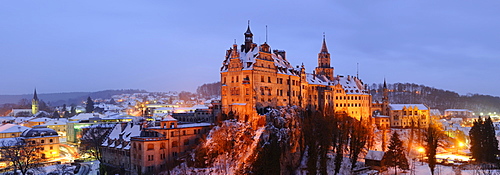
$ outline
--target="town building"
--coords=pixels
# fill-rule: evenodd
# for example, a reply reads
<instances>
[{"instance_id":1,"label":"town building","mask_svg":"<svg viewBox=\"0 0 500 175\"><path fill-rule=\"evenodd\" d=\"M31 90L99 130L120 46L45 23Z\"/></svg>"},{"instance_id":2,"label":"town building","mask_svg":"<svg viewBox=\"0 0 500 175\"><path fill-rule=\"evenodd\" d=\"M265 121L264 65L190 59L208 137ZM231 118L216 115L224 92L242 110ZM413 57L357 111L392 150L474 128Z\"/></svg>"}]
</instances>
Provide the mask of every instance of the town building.
<instances>
[{"instance_id":1,"label":"town building","mask_svg":"<svg viewBox=\"0 0 500 175\"><path fill-rule=\"evenodd\" d=\"M160 126L152 127L145 124L135 124L131 122L124 125L120 124L115 126L106 138L101 146L103 150L103 164L111 169L116 169L118 174L154 174L173 167L178 160L187 156L189 152L197 146L204 134L210 130L212 125L209 123L189 123L181 124L174 118L167 116L160 122Z\"/></svg>"},{"instance_id":2,"label":"town building","mask_svg":"<svg viewBox=\"0 0 500 175\"><path fill-rule=\"evenodd\" d=\"M27 130L31 129L31 128L14 124L1 124L0 127L0 138L11 138L20 137L21 133Z\"/></svg>"},{"instance_id":3,"label":"town building","mask_svg":"<svg viewBox=\"0 0 500 175\"><path fill-rule=\"evenodd\" d=\"M233 112L238 115L240 121L254 122L263 119L263 116L258 115L257 111L264 107L295 106L299 106L307 109L334 112L344 112L353 117L359 119L362 117L371 117L371 97L364 83L356 76L349 76L334 75L334 68L330 65L331 61L330 54L326 45L326 40L324 36L320 51L318 54L318 65L312 73L306 73L304 65L294 67L287 59L285 50L271 50L271 47L265 42L259 46L253 42L253 35L249 26L244 34L245 38L245 43L239 48L235 43L226 53L225 59L220 70L222 87L221 92L221 102L222 112L226 113Z\"/></svg>"},{"instance_id":4,"label":"town building","mask_svg":"<svg viewBox=\"0 0 500 175\"><path fill-rule=\"evenodd\" d=\"M25 141L26 143L34 145L39 146L41 147L41 151L40 151L38 156L39 156L43 159L50 161L56 158L60 157L59 145L60 147L59 137L58 133L54 130L49 128L43 127L36 127L28 130L25 130L21 135L21 136Z\"/></svg>"},{"instance_id":5,"label":"town building","mask_svg":"<svg viewBox=\"0 0 500 175\"><path fill-rule=\"evenodd\" d=\"M473 118L474 116L472 111L467 109L446 109L444 112L444 116L447 118L462 118L466 119L469 118Z\"/></svg>"},{"instance_id":6,"label":"town building","mask_svg":"<svg viewBox=\"0 0 500 175\"><path fill-rule=\"evenodd\" d=\"M422 104L389 104L390 109L389 114L391 118L391 128L408 128L412 127L417 128L426 128L429 126L430 116L429 109L426 105Z\"/></svg>"}]
</instances>

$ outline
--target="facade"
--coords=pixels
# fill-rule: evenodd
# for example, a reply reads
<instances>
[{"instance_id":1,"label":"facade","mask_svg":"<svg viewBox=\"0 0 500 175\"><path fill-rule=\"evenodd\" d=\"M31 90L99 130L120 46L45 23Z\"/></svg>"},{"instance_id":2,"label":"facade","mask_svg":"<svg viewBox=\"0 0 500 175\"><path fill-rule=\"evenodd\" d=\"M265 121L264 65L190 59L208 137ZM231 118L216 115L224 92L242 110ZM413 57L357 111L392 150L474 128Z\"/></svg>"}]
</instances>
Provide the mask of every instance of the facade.
<instances>
[{"instance_id":1,"label":"facade","mask_svg":"<svg viewBox=\"0 0 500 175\"><path fill-rule=\"evenodd\" d=\"M171 117L168 117L161 121L159 127L146 127L146 125L138 125L130 122L125 125L116 125L107 137L101 146L103 150L103 162L106 166L118 171L112 173L125 174L156 174L169 168L172 168L176 161L189 153L192 149L196 147L203 135L211 129L211 124L207 123L200 123L178 124L177 120Z\"/></svg>"},{"instance_id":2,"label":"facade","mask_svg":"<svg viewBox=\"0 0 500 175\"><path fill-rule=\"evenodd\" d=\"M21 136L26 142L27 143L41 146L41 150L39 154L39 155L42 159L46 159L50 161L52 159L58 158L60 157L59 146L60 145L59 140L59 136L55 130L44 127L38 127L28 130L24 131L21 135Z\"/></svg>"},{"instance_id":3,"label":"facade","mask_svg":"<svg viewBox=\"0 0 500 175\"><path fill-rule=\"evenodd\" d=\"M456 118L454 117L463 118L470 118L474 117L473 112L467 109L446 109L444 112L444 116L448 118Z\"/></svg>"},{"instance_id":4,"label":"facade","mask_svg":"<svg viewBox=\"0 0 500 175\"><path fill-rule=\"evenodd\" d=\"M3 138L11 138L20 137L21 133L27 130L31 129L31 128L14 124L1 124L0 127L0 139Z\"/></svg>"},{"instance_id":5,"label":"facade","mask_svg":"<svg viewBox=\"0 0 500 175\"><path fill-rule=\"evenodd\" d=\"M306 73L304 65L295 67L290 64L286 57L286 52L282 50L275 50L271 51L271 47L265 42L259 46L253 42L253 36L249 26L244 34L245 38L245 43L239 48L235 43L226 53L225 59L220 70L222 87L221 91L221 104L222 112L226 113L233 112L240 116L239 120L253 122L262 118L257 112L262 108L267 107L290 106L298 106L309 109L325 111L344 112L355 118L370 117L371 97L362 81L358 77L352 76L334 76L334 69L331 65L330 53L328 51L324 37L320 52L318 55L318 65L312 73Z\"/></svg>"},{"instance_id":6,"label":"facade","mask_svg":"<svg viewBox=\"0 0 500 175\"><path fill-rule=\"evenodd\" d=\"M430 116L429 108L423 104L389 104L390 109L389 114L391 121L391 127L396 128L408 128L412 127L419 128L426 128L429 126Z\"/></svg>"}]
</instances>

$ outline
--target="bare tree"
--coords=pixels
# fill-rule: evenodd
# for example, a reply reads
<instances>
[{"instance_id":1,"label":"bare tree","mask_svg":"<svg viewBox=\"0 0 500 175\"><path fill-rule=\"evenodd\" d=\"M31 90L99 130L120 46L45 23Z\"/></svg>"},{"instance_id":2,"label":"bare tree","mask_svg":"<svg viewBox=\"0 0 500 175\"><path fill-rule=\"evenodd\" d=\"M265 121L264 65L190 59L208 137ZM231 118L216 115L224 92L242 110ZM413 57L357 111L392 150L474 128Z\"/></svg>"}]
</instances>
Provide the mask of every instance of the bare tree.
<instances>
[{"instance_id":1,"label":"bare tree","mask_svg":"<svg viewBox=\"0 0 500 175\"><path fill-rule=\"evenodd\" d=\"M114 126L104 124L100 124L98 125L94 125L83 128L82 132L82 136L80 139L81 143L80 144L79 149L82 154L87 153L95 159L101 161L102 158L101 145L106 137L113 127Z\"/></svg>"},{"instance_id":2,"label":"bare tree","mask_svg":"<svg viewBox=\"0 0 500 175\"><path fill-rule=\"evenodd\" d=\"M2 158L10 163L10 165L14 172L20 171L22 175L26 175L30 171L38 171L42 165L42 163L44 160L39 153L41 149L41 145L37 144L27 143L24 139L20 138L14 138L12 139L4 140L0 142L0 154Z\"/></svg>"},{"instance_id":3,"label":"bare tree","mask_svg":"<svg viewBox=\"0 0 500 175\"><path fill-rule=\"evenodd\" d=\"M87 153L88 154L93 158L99 161L99 162L102 162L102 151L101 146L103 142L109 133L112 129L114 125L104 124L99 124L97 125L92 125L83 129L82 132L82 136L80 139L81 142L79 148L80 153L83 154ZM106 171L105 166L101 163L100 168L101 172L105 172Z\"/></svg>"}]
</instances>

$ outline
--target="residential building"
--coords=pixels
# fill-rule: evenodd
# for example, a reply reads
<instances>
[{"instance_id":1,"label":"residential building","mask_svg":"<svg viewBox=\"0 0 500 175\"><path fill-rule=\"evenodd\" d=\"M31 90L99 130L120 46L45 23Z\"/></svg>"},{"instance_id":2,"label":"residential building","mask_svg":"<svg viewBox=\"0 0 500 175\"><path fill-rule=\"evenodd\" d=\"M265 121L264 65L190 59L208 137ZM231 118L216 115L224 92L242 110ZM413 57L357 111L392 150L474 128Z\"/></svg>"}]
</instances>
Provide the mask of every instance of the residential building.
<instances>
[{"instance_id":1,"label":"residential building","mask_svg":"<svg viewBox=\"0 0 500 175\"><path fill-rule=\"evenodd\" d=\"M176 161L188 155L189 152L196 147L203 135L211 129L211 124L207 123L191 123L181 124L174 118L168 116L160 122L160 126L154 127L149 127L145 124L135 124L131 122L115 126L102 144L103 154L103 164L112 169L118 170L112 173L125 174L153 174L173 167Z\"/></svg>"}]
</instances>

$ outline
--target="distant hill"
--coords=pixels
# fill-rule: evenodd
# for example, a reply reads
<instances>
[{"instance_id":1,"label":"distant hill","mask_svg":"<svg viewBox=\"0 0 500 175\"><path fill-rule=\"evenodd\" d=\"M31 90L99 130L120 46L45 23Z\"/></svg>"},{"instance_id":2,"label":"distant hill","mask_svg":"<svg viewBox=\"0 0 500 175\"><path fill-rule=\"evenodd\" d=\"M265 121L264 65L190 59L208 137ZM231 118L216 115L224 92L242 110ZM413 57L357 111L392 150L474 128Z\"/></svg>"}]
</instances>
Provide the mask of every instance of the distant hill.
<instances>
[{"instance_id":1,"label":"distant hill","mask_svg":"<svg viewBox=\"0 0 500 175\"><path fill-rule=\"evenodd\" d=\"M129 93L142 93L148 91L143 90L129 89L124 90L107 90L95 92L79 92L57 93L49 93L45 94L41 93L38 94L39 99L44 101L51 106L59 106L65 104L69 105L72 104L81 104L89 95L93 99L104 98L102 99L109 98L114 95L124 94ZM0 104L12 103L17 104L22 98L26 99L31 100L34 94L25 94L23 95L0 95Z\"/></svg>"},{"instance_id":2,"label":"distant hill","mask_svg":"<svg viewBox=\"0 0 500 175\"><path fill-rule=\"evenodd\" d=\"M458 93L451 91L438 89L431 87L409 83L396 83L392 84L387 84L389 91L389 99L391 103L422 103L427 105L432 109L438 109L442 112L446 109L468 109L476 112L500 112L500 97L498 97L487 95L475 94L459 95ZM383 94L383 84L373 84L369 86L374 101L376 100L381 101Z\"/></svg>"}]
</instances>

